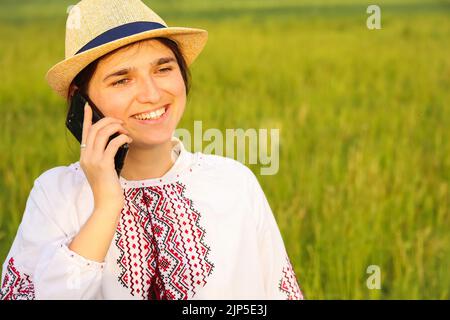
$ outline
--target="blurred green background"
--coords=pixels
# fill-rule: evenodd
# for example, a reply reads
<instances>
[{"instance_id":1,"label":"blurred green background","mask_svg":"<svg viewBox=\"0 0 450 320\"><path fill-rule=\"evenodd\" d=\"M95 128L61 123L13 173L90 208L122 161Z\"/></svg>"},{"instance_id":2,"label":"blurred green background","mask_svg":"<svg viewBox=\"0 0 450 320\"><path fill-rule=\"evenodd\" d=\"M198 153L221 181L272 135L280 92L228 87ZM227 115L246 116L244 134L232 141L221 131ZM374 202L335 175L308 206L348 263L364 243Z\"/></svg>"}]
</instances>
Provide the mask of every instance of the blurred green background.
<instances>
[{"instance_id":1,"label":"blurred green background","mask_svg":"<svg viewBox=\"0 0 450 320\"><path fill-rule=\"evenodd\" d=\"M259 165L248 165L258 176L278 222L288 252L302 289L308 299L450 299L450 289L450 141L450 1L376 1L381 9L381 30L369 30L366 25L368 2L356 0L316 1L261 0L247 1L144 1L171 26L189 26L209 30L209 43L192 67L193 84L186 111L179 127L191 129L195 120L203 120L203 128L280 128L280 168L277 175L259 176ZM45 170L78 161L78 145L64 127L66 105L46 84L44 76L49 67L63 59L66 9L77 1L47 0L0 0L0 68L2 75L0 90L0 261L4 261L17 231L33 181ZM381 290L369 290L366 285L368 265L378 265L381 271Z\"/></svg>"}]
</instances>

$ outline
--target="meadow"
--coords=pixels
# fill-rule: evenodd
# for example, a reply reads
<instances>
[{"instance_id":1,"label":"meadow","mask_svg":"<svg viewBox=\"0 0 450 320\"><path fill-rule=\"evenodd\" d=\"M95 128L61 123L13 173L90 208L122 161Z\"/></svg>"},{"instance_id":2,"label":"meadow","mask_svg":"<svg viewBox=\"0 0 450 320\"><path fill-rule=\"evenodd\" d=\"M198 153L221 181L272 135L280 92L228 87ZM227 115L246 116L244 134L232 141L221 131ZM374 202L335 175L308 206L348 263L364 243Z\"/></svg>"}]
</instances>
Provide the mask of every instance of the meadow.
<instances>
[{"instance_id":1,"label":"meadow","mask_svg":"<svg viewBox=\"0 0 450 320\"><path fill-rule=\"evenodd\" d=\"M274 175L259 175L260 164L248 166L255 172L271 205L301 287L307 299L450 299L450 293L450 23L450 1L377 1L382 13L380 30L369 30L366 26L368 2L359 0L303 1L281 0L190 1L144 1L163 17L170 26L191 26L209 30L209 42L191 69L193 82L185 113L179 127L192 129L194 121L201 120L204 129L211 128L278 128L280 132L279 171ZM65 165L79 160L78 145L64 126L66 104L48 86L44 78L46 71L63 57L66 8L77 1L55 0L1 0L0 5L0 68L2 75L0 90L0 258L3 263L17 231L33 181L43 172L55 166ZM381 289L369 289L367 267L377 265L381 272Z\"/></svg>"}]
</instances>

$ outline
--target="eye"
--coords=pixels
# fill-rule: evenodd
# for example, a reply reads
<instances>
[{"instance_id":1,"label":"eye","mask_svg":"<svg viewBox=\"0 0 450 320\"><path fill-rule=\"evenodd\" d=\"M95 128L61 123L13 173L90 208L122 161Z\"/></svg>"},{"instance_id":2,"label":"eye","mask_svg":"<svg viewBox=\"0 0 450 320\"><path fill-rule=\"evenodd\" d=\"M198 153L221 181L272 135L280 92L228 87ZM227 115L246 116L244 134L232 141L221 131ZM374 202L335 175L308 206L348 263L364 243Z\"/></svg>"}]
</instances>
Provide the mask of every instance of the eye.
<instances>
[{"instance_id":1,"label":"eye","mask_svg":"<svg viewBox=\"0 0 450 320\"><path fill-rule=\"evenodd\" d=\"M112 83L112 86L124 85L125 84L130 80L128 79L124 78L126 79L121 79L117 81Z\"/></svg>"},{"instance_id":2,"label":"eye","mask_svg":"<svg viewBox=\"0 0 450 320\"><path fill-rule=\"evenodd\" d=\"M166 67L166 68L159 69L160 72L166 73L172 70L174 68L170 67Z\"/></svg>"}]
</instances>

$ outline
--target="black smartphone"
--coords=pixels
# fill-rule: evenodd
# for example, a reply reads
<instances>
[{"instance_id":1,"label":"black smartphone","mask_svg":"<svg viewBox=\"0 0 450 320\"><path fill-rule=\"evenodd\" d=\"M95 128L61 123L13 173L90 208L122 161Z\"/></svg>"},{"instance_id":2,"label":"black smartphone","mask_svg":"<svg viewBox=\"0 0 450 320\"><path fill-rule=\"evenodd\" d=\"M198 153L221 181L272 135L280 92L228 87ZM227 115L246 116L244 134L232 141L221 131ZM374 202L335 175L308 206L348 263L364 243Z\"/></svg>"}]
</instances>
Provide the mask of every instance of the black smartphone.
<instances>
[{"instance_id":1,"label":"black smartphone","mask_svg":"<svg viewBox=\"0 0 450 320\"><path fill-rule=\"evenodd\" d=\"M82 133L84 118L84 107L87 101L92 109L92 124L93 124L103 118L104 116L101 112L92 102L88 97L76 91L73 96L71 102L68 113L66 121L66 125L69 130L74 136L78 141L81 145ZM127 143L119 147L114 159L115 165L115 169L119 177L129 148L128 143ZM120 135L117 132L109 138L108 143L113 139Z\"/></svg>"}]
</instances>

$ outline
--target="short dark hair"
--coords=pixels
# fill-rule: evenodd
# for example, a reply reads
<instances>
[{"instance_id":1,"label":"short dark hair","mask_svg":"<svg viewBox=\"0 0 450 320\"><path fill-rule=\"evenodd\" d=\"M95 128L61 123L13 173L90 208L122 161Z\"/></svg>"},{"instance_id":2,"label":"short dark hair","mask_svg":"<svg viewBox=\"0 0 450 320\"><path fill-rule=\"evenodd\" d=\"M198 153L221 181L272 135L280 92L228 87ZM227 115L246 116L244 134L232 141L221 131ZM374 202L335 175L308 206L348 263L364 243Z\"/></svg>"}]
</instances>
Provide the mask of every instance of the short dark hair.
<instances>
[{"instance_id":1,"label":"short dark hair","mask_svg":"<svg viewBox=\"0 0 450 320\"><path fill-rule=\"evenodd\" d=\"M69 87L68 94L67 98L68 106L70 106L71 100L75 87L75 85L82 94L87 95L87 91L89 83L93 76L96 70L98 64L100 60L114 53L119 50L125 47L121 47L99 58L92 62L81 71L77 75L71 83ZM157 37L152 39L158 40L160 42L171 50L175 56L183 78L185 84L186 92L186 96L189 94L191 82L191 76L190 71L184 58L176 42L167 38ZM126 46L127 47L147 40L149 39L145 39L140 41L132 43Z\"/></svg>"}]
</instances>

